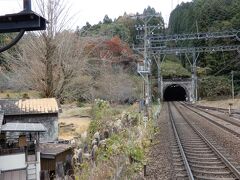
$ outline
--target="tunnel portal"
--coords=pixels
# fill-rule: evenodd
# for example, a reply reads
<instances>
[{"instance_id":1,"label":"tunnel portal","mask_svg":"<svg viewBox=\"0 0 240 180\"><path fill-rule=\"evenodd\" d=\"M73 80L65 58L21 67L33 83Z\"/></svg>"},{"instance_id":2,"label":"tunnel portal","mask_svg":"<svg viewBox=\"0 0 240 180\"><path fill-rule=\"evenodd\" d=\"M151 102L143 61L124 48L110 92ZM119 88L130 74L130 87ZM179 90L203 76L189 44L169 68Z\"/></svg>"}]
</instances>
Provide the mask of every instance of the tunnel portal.
<instances>
[{"instance_id":1,"label":"tunnel portal","mask_svg":"<svg viewBox=\"0 0 240 180\"><path fill-rule=\"evenodd\" d=\"M165 89L164 94L164 101L186 101L187 95L187 94L184 88L181 86L177 84L174 84L169 86Z\"/></svg>"}]
</instances>

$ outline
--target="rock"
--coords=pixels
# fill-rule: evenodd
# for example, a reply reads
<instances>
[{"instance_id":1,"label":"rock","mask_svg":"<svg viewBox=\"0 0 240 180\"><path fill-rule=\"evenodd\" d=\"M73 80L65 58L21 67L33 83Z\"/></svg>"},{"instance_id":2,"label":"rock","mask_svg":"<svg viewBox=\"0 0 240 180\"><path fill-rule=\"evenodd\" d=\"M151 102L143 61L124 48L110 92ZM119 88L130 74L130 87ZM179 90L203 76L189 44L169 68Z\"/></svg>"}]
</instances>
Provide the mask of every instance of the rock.
<instances>
[{"instance_id":1,"label":"rock","mask_svg":"<svg viewBox=\"0 0 240 180\"><path fill-rule=\"evenodd\" d=\"M88 160L90 160L91 156L91 154L89 153L83 153L83 157Z\"/></svg>"},{"instance_id":2,"label":"rock","mask_svg":"<svg viewBox=\"0 0 240 180\"><path fill-rule=\"evenodd\" d=\"M70 142L71 145L76 146L76 140L74 139L73 138Z\"/></svg>"},{"instance_id":3,"label":"rock","mask_svg":"<svg viewBox=\"0 0 240 180\"><path fill-rule=\"evenodd\" d=\"M117 133L118 131L117 127L113 127L112 129L112 133Z\"/></svg>"},{"instance_id":4,"label":"rock","mask_svg":"<svg viewBox=\"0 0 240 180\"><path fill-rule=\"evenodd\" d=\"M104 134L100 134L100 141L105 139L104 136Z\"/></svg>"},{"instance_id":5,"label":"rock","mask_svg":"<svg viewBox=\"0 0 240 180\"><path fill-rule=\"evenodd\" d=\"M88 144L86 143L84 144L83 153L87 153L88 151Z\"/></svg>"},{"instance_id":6,"label":"rock","mask_svg":"<svg viewBox=\"0 0 240 180\"><path fill-rule=\"evenodd\" d=\"M104 138L105 139L109 138L109 131L105 130L107 131L104 131L104 136L103 134Z\"/></svg>"},{"instance_id":7,"label":"rock","mask_svg":"<svg viewBox=\"0 0 240 180\"><path fill-rule=\"evenodd\" d=\"M99 139L100 141L100 133L98 132L96 132L93 136L94 139Z\"/></svg>"},{"instance_id":8,"label":"rock","mask_svg":"<svg viewBox=\"0 0 240 180\"><path fill-rule=\"evenodd\" d=\"M95 163L96 159L96 152L98 148L97 145L94 145L92 149L91 155L92 161L94 161Z\"/></svg>"},{"instance_id":9,"label":"rock","mask_svg":"<svg viewBox=\"0 0 240 180\"><path fill-rule=\"evenodd\" d=\"M96 139L95 139L93 140L92 141L92 147L95 145L99 144L98 143Z\"/></svg>"},{"instance_id":10,"label":"rock","mask_svg":"<svg viewBox=\"0 0 240 180\"><path fill-rule=\"evenodd\" d=\"M93 135L93 137L96 141L96 144L98 147L100 139L100 134L101 133L97 132ZM94 145L93 143L92 145Z\"/></svg>"},{"instance_id":11,"label":"rock","mask_svg":"<svg viewBox=\"0 0 240 180\"><path fill-rule=\"evenodd\" d=\"M99 146L102 147L106 147L106 139L103 139L105 140L101 140L99 143Z\"/></svg>"},{"instance_id":12,"label":"rock","mask_svg":"<svg viewBox=\"0 0 240 180\"><path fill-rule=\"evenodd\" d=\"M82 164L83 162L83 153L81 148L78 153L78 163Z\"/></svg>"}]
</instances>

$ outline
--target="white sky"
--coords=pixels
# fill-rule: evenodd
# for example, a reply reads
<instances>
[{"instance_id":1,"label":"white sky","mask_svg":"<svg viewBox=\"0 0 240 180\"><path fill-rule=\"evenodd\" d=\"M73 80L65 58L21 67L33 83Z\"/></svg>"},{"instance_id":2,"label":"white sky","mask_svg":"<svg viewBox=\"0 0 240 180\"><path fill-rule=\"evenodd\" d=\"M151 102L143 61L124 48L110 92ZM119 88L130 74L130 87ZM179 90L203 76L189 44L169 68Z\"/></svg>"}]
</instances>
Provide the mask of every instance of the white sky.
<instances>
[{"instance_id":1,"label":"white sky","mask_svg":"<svg viewBox=\"0 0 240 180\"><path fill-rule=\"evenodd\" d=\"M149 6L154 7L157 12L161 12L166 24L167 22L172 8L175 8L178 3L192 1L190 0L66 0L71 7L71 14L76 15L73 21L73 28L75 29L76 25L82 27L87 21L91 24L95 24L103 20L103 17L107 14L110 18L114 19L121 15L125 12L128 14L137 12L142 13L144 9ZM0 0L0 15L10 13L14 13L18 12L22 10L22 4L23 0ZM34 6L32 10L35 10ZM34 2L34 0L31 1Z\"/></svg>"}]
</instances>

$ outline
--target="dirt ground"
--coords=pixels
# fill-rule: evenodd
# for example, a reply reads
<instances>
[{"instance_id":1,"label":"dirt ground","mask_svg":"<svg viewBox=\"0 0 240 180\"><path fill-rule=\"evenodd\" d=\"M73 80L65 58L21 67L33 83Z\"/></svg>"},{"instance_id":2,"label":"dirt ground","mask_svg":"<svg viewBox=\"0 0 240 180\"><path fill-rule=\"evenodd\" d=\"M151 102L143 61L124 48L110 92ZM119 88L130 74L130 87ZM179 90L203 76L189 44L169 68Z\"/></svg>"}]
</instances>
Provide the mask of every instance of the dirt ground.
<instances>
[{"instance_id":1,"label":"dirt ground","mask_svg":"<svg viewBox=\"0 0 240 180\"><path fill-rule=\"evenodd\" d=\"M239 98L237 99L228 99L213 101L209 101L205 100L199 101L198 100L197 105L202 105L214 107L219 108L223 108L227 109L229 107L229 103L232 103L233 105L232 107L235 109L240 109L240 100Z\"/></svg>"},{"instance_id":2,"label":"dirt ground","mask_svg":"<svg viewBox=\"0 0 240 180\"><path fill-rule=\"evenodd\" d=\"M60 114L59 121L59 137L60 139L69 140L86 132L89 126L91 120L90 115L91 106L82 107L78 107L74 104L70 104L68 105L63 105L62 107L63 113Z\"/></svg>"}]
</instances>

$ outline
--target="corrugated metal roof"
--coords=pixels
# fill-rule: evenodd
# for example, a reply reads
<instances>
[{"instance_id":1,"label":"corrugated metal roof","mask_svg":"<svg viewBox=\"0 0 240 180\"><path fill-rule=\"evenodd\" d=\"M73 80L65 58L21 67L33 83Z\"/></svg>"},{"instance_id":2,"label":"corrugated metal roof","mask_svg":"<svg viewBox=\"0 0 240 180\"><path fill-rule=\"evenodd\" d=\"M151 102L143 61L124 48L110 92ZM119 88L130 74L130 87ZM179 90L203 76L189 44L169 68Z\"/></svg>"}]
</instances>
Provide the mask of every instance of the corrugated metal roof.
<instances>
[{"instance_id":1,"label":"corrugated metal roof","mask_svg":"<svg viewBox=\"0 0 240 180\"><path fill-rule=\"evenodd\" d=\"M26 99L14 100L4 99L0 99L0 110L4 111L4 114L7 115L13 115L32 114L43 114L54 113L58 113L60 108L59 107L57 102L55 98L45 98L41 99Z\"/></svg>"},{"instance_id":2,"label":"corrugated metal roof","mask_svg":"<svg viewBox=\"0 0 240 180\"><path fill-rule=\"evenodd\" d=\"M51 155L55 156L72 148L72 146L67 144L62 144L46 143L40 143L39 145L41 154L44 155Z\"/></svg>"},{"instance_id":3,"label":"corrugated metal roof","mask_svg":"<svg viewBox=\"0 0 240 180\"><path fill-rule=\"evenodd\" d=\"M2 126L1 130L4 132L46 132L47 130L43 124L39 123L7 123L3 125Z\"/></svg>"}]
</instances>

